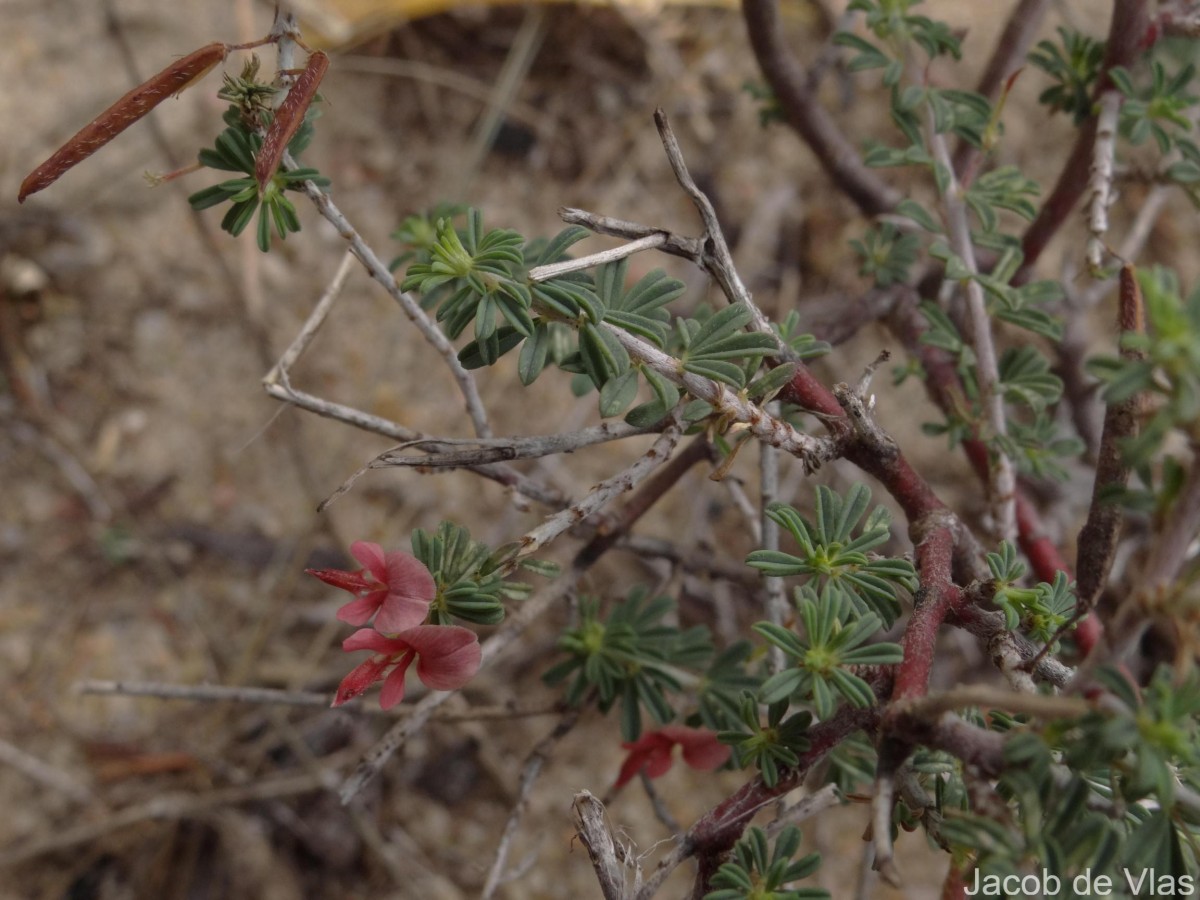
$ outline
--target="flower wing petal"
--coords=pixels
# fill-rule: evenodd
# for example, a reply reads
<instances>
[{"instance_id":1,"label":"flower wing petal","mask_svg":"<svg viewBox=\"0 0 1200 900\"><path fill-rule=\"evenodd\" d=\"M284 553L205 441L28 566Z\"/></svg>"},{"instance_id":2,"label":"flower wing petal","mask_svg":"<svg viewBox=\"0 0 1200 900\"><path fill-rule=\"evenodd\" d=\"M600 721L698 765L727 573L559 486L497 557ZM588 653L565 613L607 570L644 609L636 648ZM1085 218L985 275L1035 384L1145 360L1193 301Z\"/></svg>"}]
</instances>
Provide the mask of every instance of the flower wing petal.
<instances>
[{"instance_id":1,"label":"flower wing petal","mask_svg":"<svg viewBox=\"0 0 1200 900\"><path fill-rule=\"evenodd\" d=\"M345 604L337 610L336 619L354 625L364 625L384 602L387 596L386 591L381 589L369 593Z\"/></svg>"},{"instance_id":2,"label":"flower wing petal","mask_svg":"<svg viewBox=\"0 0 1200 900\"><path fill-rule=\"evenodd\" d=\"M474 631L458 626L420 626L403 631L398 637L408 643L419 655L417 671L421 681L433 690L454 690L465 684L478 671L481 661L481 649Z\"/></svg>"},{"instance_id":3,"label":"flower wing petal","mask_svg":"<svg viewBox=\"0 0 1200 900\"><path fill-rule=\"evenodd\" d=\"M622 787L632 779L642 768L647 762L649 748L640 747L639 744L626 743L624 746L630 751L623 763L613 789L614 791Z\"/></svg>"},{"instance_id":4,"label":"flower wing petal","mask_svg":"<svg viewBox=\"0 0 1200 900\"><path fill-rule=\"evenodd\" d=\"M710 771L716 769L727 761L731 753L731 747L720 742L714 733L705 729L680 727L670 728L675 733L670 737L683 747L682 755L686 764L692 768L703 771Z\"/></svg>"},{"instance_id":5,"label":"flower wing petal","mask_svg":"<svg viewBox=\"0 0 1200 900\"><path fill-rule=\"evenodd\" d=\"M390 655L394 655L409 649L409 645L400 638L389 638L375 630L367 628L368 629L360 629L343 641L342 647L344 651L351 652L362 650L369 650Z\"/></svg>"},{"instance_id":6,"label":"flower wing petal","mask_svg":"<svg viewBox=\"0 0 1200 900\"><path fill-rule=\"evenodd\" d=\"M402 632L421 625L428 615L429 602L389 592L379 607L379 612L374 624L379 631L391 633Z\"/></svg>"},{"instance_id":7,"label":"flower wing petal","mask_svg":"<svg viewBox=\"0 0 1200 900\"><path fill-rule=\"evenodd\" d=\"M386 554L386 582L391 593L423 601L427 604L433 600L437 591L435 580L429 570L413 555L400 551L396 551Z\"/></svg>"},{"instance_id":8,"label":"flower wing petal","mask_svg":"<svg viewBox=\"0 0 1200 900\"><path fill-rule=\"evenodd\" d=\"M376 543L363 541L355 541L350 548L351 555L361 564L382 584L387 584L387 565L385 555L380 545Z\"/></svg>"},{"instance_id":9,"label":"flower wing petal","mask_svg":"<svg viewBox=\"0 0 1200 900\"><path fill-rule=\"evenodd\" d=\"M394 669L384 682L380 697L380 705L382 709L389 709L402 701L405 693L405 680L407 672L414 658L414 654L410 652L403 655Z\"/></svg>"}]
</instances>

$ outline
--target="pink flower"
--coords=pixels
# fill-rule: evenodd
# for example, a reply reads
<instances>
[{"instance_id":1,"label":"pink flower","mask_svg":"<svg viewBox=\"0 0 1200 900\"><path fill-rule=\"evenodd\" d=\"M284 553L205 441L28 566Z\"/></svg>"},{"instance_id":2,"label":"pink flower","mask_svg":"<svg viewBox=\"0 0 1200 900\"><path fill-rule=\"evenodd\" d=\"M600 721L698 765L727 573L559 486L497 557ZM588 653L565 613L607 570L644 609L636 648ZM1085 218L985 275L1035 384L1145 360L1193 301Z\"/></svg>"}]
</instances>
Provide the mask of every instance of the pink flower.
<instances>
[{"instance_id":1,"label":"pink flower","mask_svg":"<svg viewBox=\"0 0 1200 900\"><path fill-rule=\"evenodd\" d=\"M351 545L350 552L365 568L354 572L334 569L307 569L306 572L333 586L354 594L357 598L338 609L337 618L353 625L364 625L375 614L374 627L382 632L391 633L400 632L423 623L428 613L429 605L436 595L436 584L428 569L412 555L399 551L384 554L379 544L359 541Z\"/></svg>"},{"instance_id":2,"label":"pink flower","mask_svg":"<svg viewBox=\"0 0 1200 900\"><path fill-rule=\"evenodd\" d=\"M714 770L727 761L732 748L719 742L712 731L681 726L666 726L655 731L646 733L636 742L622 744L629 751L613 789L619 789L643 770L649 778L656 778L666 773L673 764L673 749L675 745L681 746L684 762L692 768L703 771Z\"/></svg>"},{"instance_id":3,"label":"pink flower","mask_svg":"<svg viewBox=\"0 0 1200 900\"><path fill-rule=\"evenodd\" d=\"M418 677L430 689L444 691L460 688L475 675L481 665L481 649L475 633L463 627L422 625L402 631L391 638L371 629L360 629L343 642L344 651L371 650L378 654L353 669L341 682L332 704L335 708L360 695L379 680L384 682L380 698L381 707L388 710L404 698L406 672L416 659Z\"/></svg>"}]
</instances>

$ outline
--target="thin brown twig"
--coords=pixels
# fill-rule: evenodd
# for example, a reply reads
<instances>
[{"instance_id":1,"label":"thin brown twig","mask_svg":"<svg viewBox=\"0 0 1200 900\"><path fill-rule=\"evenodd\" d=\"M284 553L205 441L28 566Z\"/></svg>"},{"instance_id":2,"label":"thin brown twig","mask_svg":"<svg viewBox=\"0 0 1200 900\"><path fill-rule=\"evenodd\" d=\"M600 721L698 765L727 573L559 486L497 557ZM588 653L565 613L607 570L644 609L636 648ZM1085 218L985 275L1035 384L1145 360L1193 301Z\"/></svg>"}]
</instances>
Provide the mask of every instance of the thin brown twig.
<instances>
[{"instance_id":1,"label":"thin brown twig","mask_svg":"<svg viewBox=\"0 0 1200 900\"><path fill-rule=\"evenodd\" d=\"M789 124L807 144L837 187L867 215L875 215L889 211L900 201L900 195L863 164L857 152L810 90L807 74L790 50L776 0L743 0L742 9L754 55Z\"/></svg>"},{"instance_id":2,"label":"thin brown twig","mask_svg":"<svg viewBox=\"0 0 1200 900\"><path fill-rule=\"evenodd\" d=\"M491 427L474 379L458 359L457 351L443 332L426 314L415 297L400 288L391 272L324 190L309 179L302 183L302 189L323 217L333 225L339 235L348 242L351 251L371 276L396 302L429 344L440 354L458 386L476 433L480 437L492 437ZM300 167L286 151L283 155L283 168L292 171Z\"/></svg>"},{"instance_id":3,"label":"thin brown twig","mask_svg":"<svg viewBox=\"0 0 1200 900\"><path fill-rule=\"evenodd\" d=\"M0 852L0 868L10 867L38 857L90 843L105 835L152 820L175 820L192 818L223 807L319 791L324 789L323 778L318 774L307 773L257 781L248 785L219 789L200 794L184 793L163 793L144 803L128 807L100 820L69 827L43 837L22 842Z\"/></svg>"},{"instance_id":4,"label":"thin brown twig","mask_svg":"<svg viewBox=\"0 0 1200 900\"><path fill-rule=\"evenodd\" d=\"M490 900L506 875L505 869L510 848L528 804L534 785L558 744L578 723L583 707L576 707L566 711L552 731L536 744L527 757L520 776L517 797L506 823L496 850L496 855L480 895L481 900Z\"/></svg>"},{"instance_id":5,"label":"thin brown twig","mask_svg":"<svg viewBox=\"0 0 1200 900\"><path fill-rule=\"evenodd\" d=\"M79 803L85 803L95 798L91 787L74 776L23 750L0 737L0 762L19 772L41 785L57 792Z\"/></svg>"},{"instance_id":6,"label":"thin brown twig","mask_svg":"<svg viewBox=\"0 0 1200 900\"><path fill-rule=\"evenodd\" d=\"M1091 116L1079 129L1074 145L1053 188L1022 238L1023 264L1013 281L1018 285L1030 277L1033 267L1053 237L1061 227L1085 190L1089 179L1089 167L1097 131L1096 116ZM1130 65L1141 51L1150 20L1147 0L1114 0L1113 10L1104 58L1093 96L1096 100L1113 86L1107 72L1116 67Z\"/></svg>"},{"instance_id":7,"label":"thin brown twig","mask_svg":"<svg viewBox=\"0 0 1200 900\"><path fill-rule=\"evenodd\" d=\"M130 681L87 680L75 683L72 689L80 695L128 696L199 702L221 702L327 709L331 707L332 695L328 693L221 685L191 685L156 682ZM434 721L449 722L500 720L552 715L561 712L559 704L519 704L511 702L485 706L439 711L431 716ZM393 718L407 713L409 708L400 707L385 711L360 700L355 700L340 706L339 710Z\"/></svg>"}]
</instances>

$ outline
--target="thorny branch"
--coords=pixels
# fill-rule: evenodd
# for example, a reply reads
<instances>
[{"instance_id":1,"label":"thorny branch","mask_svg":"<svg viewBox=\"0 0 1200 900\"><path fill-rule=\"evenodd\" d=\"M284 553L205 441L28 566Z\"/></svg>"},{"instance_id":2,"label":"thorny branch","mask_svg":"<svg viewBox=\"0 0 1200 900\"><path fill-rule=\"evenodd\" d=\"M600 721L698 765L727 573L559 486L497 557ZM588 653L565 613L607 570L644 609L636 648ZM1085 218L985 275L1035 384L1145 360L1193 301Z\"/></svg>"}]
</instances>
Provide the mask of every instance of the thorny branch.
<instances>
[{"instance_id":1,"label":"thorny branch","mask_svg":"<svg viewBox=\"0 0 1200 900\"><path fill-rule=\"evenodd\" d=\"M1093 115L1079 128L1075 143L1064 165L1057 182L1022 238L1023 264L1013 281L1018 284L1028 279L1034 265L1086 190L1097 132L1097 119ZM1113 86L1107 74L1114 67L1130 65L1142 48L1150 21L1147 0L1114 0L1112 17L1101 72L1092 98L1098 99Z\"/></svg>"}]
</instances>

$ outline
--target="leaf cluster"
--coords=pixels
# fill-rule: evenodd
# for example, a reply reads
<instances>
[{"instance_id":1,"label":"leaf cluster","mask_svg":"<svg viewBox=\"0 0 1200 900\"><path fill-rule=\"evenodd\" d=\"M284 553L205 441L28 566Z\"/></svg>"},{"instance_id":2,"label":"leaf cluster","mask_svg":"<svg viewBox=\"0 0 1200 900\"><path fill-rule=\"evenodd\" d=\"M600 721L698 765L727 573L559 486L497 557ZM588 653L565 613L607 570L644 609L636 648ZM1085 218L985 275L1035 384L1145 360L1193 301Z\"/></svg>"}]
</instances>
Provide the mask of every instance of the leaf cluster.
<instances>
[{"instance_id":1,"label":"leaf cluster","mask_svg":"<svg viewBox=\"0 0 1200 900\"><path fill-rule=\"evenodd\" d=\"M1053 585L1043 582L1031 587L1023 587L1019 585L1027 570L1026 565L1018 559L1015 547L1006 541L1001 543L999 552L987 554L987 562L993 577L994 601L1004 614L1007 628L1014 630L1023 625L1037 640L1047 641L1069 620L1075 608L1074 582L1069 583L1065 572L1057 571Z\"/></svg>"},{"instance_id":2,"label":"leaf cluster","mask_svg":"<svg viewBox=\"0 0 1200 900\"><path fill-rule=\"evenodd\" d=\"M816 489L815 521L809 522L795 509L781 503L768 507L767 515L793 535L800 555L774 550L753 551L747 558L747 564L769 576L782 577L805 575L836 606L845 600L853 610L863 613L873 612L881 623L890 627L899 613L898 591L916 589L915 570L907 560L875 558L867 553L890 539L889 515L885 507L877 507L859 529L859 525L870 503L870 490L861 483L851 487L844 499L823 484Z\"/></svg>"},{"instance_id":3,"label":"leaf cluster","mask_svg":"<svg viewBox=\"0 0 1200 900\"><path fill-rule=\"evenodd\" d=\"M1104 56L1105 44L1077 31L1060 26L1058 30L1059 44L1048 40L1041 40L1029 55L1029 62L1046 73L1054 83L1040 94L1038 100L1054 112L1061 112L1072 116L1076 126L1080 125L1090 117L1093 109L1092 94Z\"/></svg>"},{"instance_id":4,"label":"leaf cluster","mask_svg":"<svg viewBox=\"0 0 1200 900\"><path fill-rule=\"evenodd\" d=\"M881 629L881 621L874 612L856 613L843 593L828 590L818 597L809 588L800 593L799 612L806 633L802 637L792 630L770 622L759 622L752 627L769 642L783 651L790 665L766 680L760 691L762 702L773 703L795 697L810 701L818 716L825 720L834 713L839 695L860 709L875 704L875 695L868 683L852 671L853 667L895 664L903 660L903 651L899 644L885 642L865 643Z\"/></svg>"},{"instance_id":5,"label":"leaf cluster","mask_svg":"<svg viewBox=\"0 0 1200 900\"><path fill-rule=\"evenodd\" d=\"M795 825L789 825L779 833L772 851L765 831L757 827L751 828L735 846L730 861L722 865L712 879L714 890L705 895L705 900L828 900L829 894L825 889L809 887L788 889L784 886L813 874L820 866L820 853L809 854L798 860L793 860L801 841L801 833Z\"/></svg>"},{"instance_id":6,"label":"leaf cluster","mask_svg":"<svg viewBox=\"0 0 1200 900\"><path fill-rule=\"evenodd\" d=\"M996 788L1007 803L1003 813L966 812L966 805L947 808L939 832L955 847L972 848L982 872L1002 876L1016 873L1033 862L1066 882L1081 871L1114 875L1114 883L1125 885L1122 868L1136 876L1153 868L1155 891L1161 890L1160 878L1170 879L1178 887L1195 882L1200 867L1197 857L1198 823L1176 803L1178 782L1195 784L1197 767L1196 717L1200 710L1200 683L1194 671L1182 680L1161 666L1139 697L1125 675L1114 669L1100 669L1096 675L1117 700L1120 708L1093 711L1079 718L1050 723L1039 733L1026 725L1015 725L1005 743L1005 770Z\"/></svg>"},{"instance_id":7,"label":"leaf cluster","mask_svg":"<svg viewBox=\"0 0 1200 900\"><path fill-rule=\"evenodd\" d=\"M524 599L531 592L528 584L506 580L502 574L504 564L511 555L511 548L503 547L494 552L484 543L472 540L468 528L449 522L442 522L433 534L420 529L415 530L412 537L413 554L430 570L438 589L430 606L431 624L448 625L455 619L492 626L505 618L504 600ZM555 567L551 564L528 561L522 566L542 575L554 575Z\"/></svg>"},{"instance_id":8,"label":"leaf cluster","mask_svg":"<svg viewBox=\"0 0 1200 900\"><path fill-rule=\"evenodd\" d=\"M685 669L699 665L710 657L712 650L707 628L701 625L684 631L664 623L664 619L674 608L674 600L665 596L651 597L645 587L638 587L622 602L615 604L605 618L598 599L586 599L580 602L580 623L563 634L557 645L568 657L547 671L542 679L551 686L567 681L566 701L576 706L594 693L599 708L604 712L619 704L623 740L635 742L641 733L643 708L658 725L671 721L675 715L666 692L682 692Z\"/></svg>"},{"instance_id":9,"label":"leaf cluster","mask_svg":"<svg viewBox=\"0 0 1200 900\"><path fill-rule=\"evenodd\" d=\"M745 692L742 697L736 727L719 732L717 736L721 743L731 744L735 763L742 769L753 765L759 769L764 783L768 787L774 787L778 782L780 766L795 767L800 764L800 755L812 746L806 734L813 718L811 712L801 711L785 717L790 704L786 698L770 704L767 709L767 719L765 723L761 720L758 701L753 693Z\"/></svg>"},{"instance_id":10,"label":"leaf cluster","mask_svg":"<svg viewBox=\"0 0 1200 900\"><path fill-rule=\"evenodd\" d=\"M221 228L234 236L240 235L258 213L256 236L258 247L264 252L270 251L272 225L281 241L289 234L299 232L301 227L296 209L284 192L288 190L301 190L306 180L323 187L331 183L315 169L307 167L286 171L280 168L261 193L255 175L255 161L264 141L260 133L246 125L239 107L235 105L227 111L224 118L227 126L217 138L213 147L201 149L198 158L201 166L221 171L240 173L239 177L229 179L194 193L187 199L193 209L202 210L229 202L230 206L221 222ZM299 155L312 139L314 133L312 122L318 112L310 108L302 125L287 147L294 156Z\"/></svg>"},{"instance_id":11,"label":"leaf cluster","mask_svg":"<svg viewBox=\"0 0 1200 900\"><path fill-rule=\"evenodd\" d=\"M526 241L519 233L503 229L485 230L477 210L467 210L465 228L456 228L452 215L442 215L434 222L428 217L409 217L395 235L411 247L393 265L412 260L401 287L422 293L422 304L433 309L452 339L474 322L474 339L463 348L458 358L468 369L491 365L519 345L518 374L524 384L531 384L549 364L576 375L575 391L598 390L601 416L626 414L631 424L650 425L661 420L681 399L680 389L666 375L631 359L610 326L618 327L678 356L681 370L713 379L740 390L750 387L761 395L777 390L784 375L766 376L757 386L749 385L763 358L778 351L773 335L743 331L751 317L750 310L737 304L694 319L672 318L667 306L683 294L684 284L656 269L629 286L627 260L600 265L590 274L579 270L536 283L529 278L529 270L569 259L568 250L589 233L574 225L547 241ZM793 334L787 340L806 356L818 355L825 347L809 335ZM649 387L652 398L633 408L643 382Z\"/></svg>"}]
</instances>

